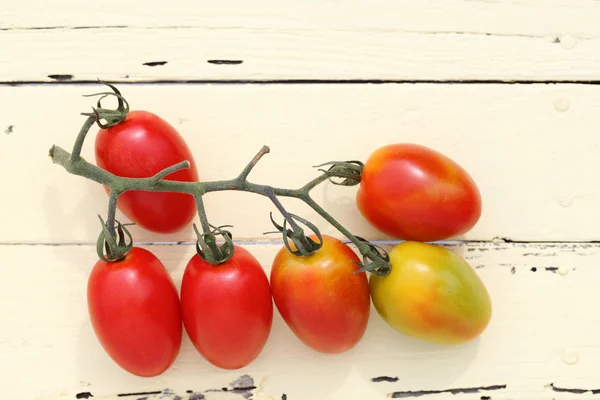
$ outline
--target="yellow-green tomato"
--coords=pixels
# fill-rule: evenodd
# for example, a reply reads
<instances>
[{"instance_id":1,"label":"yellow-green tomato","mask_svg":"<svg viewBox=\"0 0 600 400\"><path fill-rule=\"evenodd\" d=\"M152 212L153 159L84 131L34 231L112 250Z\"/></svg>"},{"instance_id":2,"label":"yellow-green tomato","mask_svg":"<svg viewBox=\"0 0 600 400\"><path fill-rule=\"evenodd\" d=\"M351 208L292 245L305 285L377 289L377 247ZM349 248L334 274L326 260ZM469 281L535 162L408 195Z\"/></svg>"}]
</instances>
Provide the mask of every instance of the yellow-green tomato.
<instances>
[{"instance_id":1,"label":"yellow-green tomato","mask_svg":"<svg viewBox=\"0 0 600 400\"><path fill-rule=\"evenodd\" d=\"M378 313L390 326L407 335L432 342L444 344L457 344L467 342L479 336L487 326L491 317L491 301L488 291L474 269L459 255L447 249L435 245L411 241L406 241L395 246L390 252L391 272L385 276L371 275L369 282L372 300Z\"/></svg>"}]
</instances>

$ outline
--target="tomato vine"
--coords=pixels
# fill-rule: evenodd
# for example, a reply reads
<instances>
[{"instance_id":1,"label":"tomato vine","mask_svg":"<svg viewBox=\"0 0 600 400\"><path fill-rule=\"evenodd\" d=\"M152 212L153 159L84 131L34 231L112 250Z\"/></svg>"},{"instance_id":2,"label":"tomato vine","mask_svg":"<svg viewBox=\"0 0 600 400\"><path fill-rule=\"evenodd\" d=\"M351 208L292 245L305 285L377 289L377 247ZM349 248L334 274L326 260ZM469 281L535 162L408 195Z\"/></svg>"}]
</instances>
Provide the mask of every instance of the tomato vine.
<instances>
[{"instance_id":1,"label":"tomato vine","mask_svg":"<svg viewBox=\"0 0 600 400\"><path fill-rule=\"evenodd\" d=\"M101 96L83 123L70 152L54 144L49 151L50 159L68 172L102 184L108 195L107 220L98 215L102 228L96 243L98 259L89 275L87 296L90 319L99 341L115 362L128 371L139 376L157 376L172 365L181 346L182 324L198 353L219 368L236 369L249 364L260 354L271 332L274 304L291 331L308 347L323 353L341 353L354 347L366 331L372 303L380 316L397 331L432 342L452 344L468 342L481 334L490 321L492 308L490 294L474 269L461 256L441 247L424 243L463 234L473 227L482 213L481 196L476 184L464 168L443 154L418 144L392 143L374 150L366 161L334 161L314 166L322 173L296 190L251 182L249 178L256 165L271 149L263 145L237 176L227 180L201 181L191 150L176 130L156 114L142 110L130 111L128 102L114 85L106 84L113 90L89 96ZM234 243L230 225L212 225L204 206L204 194L229 190L249 192L269 198L284 220L279 224L271 212L270 220L285 242L274 257L269 278L258 260L247 250ZM196 253L189 259L182 278L180 296L166 268L152 252L133 246L133 238L126 225L116 219L117 208L134 223L149 231L167 233L177 232L198 216L199 224L192 223L196 238ZM359 236L353 234L312 198L311 191L325 181L344 186L358 186L355 203L366 221L381 232L404 241L387 251ZM321 233L315 224L289 211L280 202L281 197L300 199L355 245L363 259L339 239ZM96 164L88 163L80 154L92 126L100 126L95 144ZM103 108L102 101L107 97L117 98L117 108Z\"/></svg>"},{"instance_id":2,"label":"tomato vine","mask_svg":"<svg viewBox=\"0 0 600 400\"><path fill-rule=\"evenodd\" d=\"M95 123L102 128L108 128L119 124L126 118L129 108L127 101L113 85L107 84L114 92L98 93L101 97L91 113L82 113L86 118L76 139L71 153L56 145L51 146L49 155L54 163L60 165L68 172L102 184L109 189L108 213L106 222L100 217L102 229L97 242L97 254L104 261L115 261L124 259L132 247L132 236L124 225L115 219L118 197L129 191L170 192L185 193L194 197L199 217L202 232L193 224L197 239L196 245L198 256L213 265L221 264L232 257L234 248L231 231L223 229L230 226L217 227L209 223L203 202L205 193L232 190L249 192L268 197L283 217L283 224L278 224L271 215L271 221L282 236L288 251L299 256L309 256L319 250L323 244L322 236L318 228L309 221L287 211L281 203L278 197L292 197L303 201L346 237L356 246L364 260L356 274L367 271L382 276L387 275L391 269L389 256L385 250L350 232L336 220L310 196L311 190L327 180L337 185L352 186L360 184L363 165L360 161L335 161L317 165L321 174L300 188L294 189L281 188L250 182L248 177L254 167L270 150L268 146L263 146L237 177L227 180L192 182L184 182L164 179L170 174L190 167L190 161L183 161L162 170L151 177L137 178L119 176L86 161L80 155L88 132ZM119 101L116 109L102 108L101 100L112 95ZM318 241L307 236L301 223L316 235ZM217 244L218 235L225 241L222 245ZM290 246L288 239L293 242L295 249ZM326 170L319 167L330 166ZM333 181L337 177L342 181Z\"/></svg>"}]
</instances>

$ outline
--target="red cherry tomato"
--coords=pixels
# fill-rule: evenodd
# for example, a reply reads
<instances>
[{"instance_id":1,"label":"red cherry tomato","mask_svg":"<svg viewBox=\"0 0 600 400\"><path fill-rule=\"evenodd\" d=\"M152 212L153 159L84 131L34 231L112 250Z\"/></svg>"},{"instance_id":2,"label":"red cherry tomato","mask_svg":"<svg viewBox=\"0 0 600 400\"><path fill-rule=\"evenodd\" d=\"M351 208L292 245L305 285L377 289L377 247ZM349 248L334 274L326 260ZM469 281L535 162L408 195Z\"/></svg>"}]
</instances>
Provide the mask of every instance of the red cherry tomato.
<instances>
[{"instance_id":1,"label":"red cherry tomato","mask_svg":"<svg viewBox=\"0 0 600 400\"><path fill-rule=\"evenodd\" d=\"M465 233L473 227L479 219L482 211L480 192L472 178L463 168L443 154L423 146L414 144L392 144L380 148L373 152L366 162L362 173L360 186L357 193L357 204L361 213L369 223L382 232L395 238L425 242L441 240Z\"/></svg>"},{"instance_id":2,"label":"red cherry tomato","mask_svg":"<svg viewBox=\"0 0 600 400\"><path fill-rule=\"evenodd\" d=\"M245 249L235 245L233 257L219 265L212 265L195 254L187 264L182 280L181 293L181 302L183 322L187 333L196 350L208 361L218 367L225 369L238 369L247 365L257 358L266 343L272 327L273 307L269 281L262 267L253 255Z\"/></svg>"},{"instance_id":3,"label":"red cherry tomato","mask_svg":"<svg viewBox=\"0 0 600 400\"><path fill-rule=\"evenodd\" d=\"M308 347L323 353L341 353L351 349L360 341L366 330L370 312L370 296L367 278L364 273L353 274L359 267L351 261L359 262L359 259L352 249L336 238L323 235L323 246L311 256L295 256L284 247L278 252L273 262L271 273L271 283L274 301L279 312L290 329ZM318 240L315 236L311 236L314 240Z\"/></svg>"},{"instance_id":4,"label":"red cherry tomato","mask_svg":"<svg viewBox=\"0 0 600 400\"><path fill-rule=\"evenodd\" d=\"M125 120L117 125L99 131L95 143L95 155L98 166L118 176L141 178L150 177L164 169L185 160L190 161L191 167L170 174L164 179L179 181L199 181L197 167L188 146L178 132L168 123L156 115L145 111L130 111ZM193 196L183 193L152 192L142 191L127 191L118 198L118 209L139 226L150 231L167 234L179 231L191 222L197 211Z\"/></svg>"},{"instance_id":5,"label":"red cherry tomato","mask_svg":"<svg viewBox=\"0 0 600 400\"><path fill-rule=\"evenodd\" d=\"M170 367L179 353L183 329L181 319L178 292L168 272L156 256L143 248L133 247L124 260L113 262L98 261L93 268L89 277L87 289L87 297L89 314L94 331L100 343L111 358L122 368L134 375L145 377L158 376Z\"/></svg>"}]
</instances>

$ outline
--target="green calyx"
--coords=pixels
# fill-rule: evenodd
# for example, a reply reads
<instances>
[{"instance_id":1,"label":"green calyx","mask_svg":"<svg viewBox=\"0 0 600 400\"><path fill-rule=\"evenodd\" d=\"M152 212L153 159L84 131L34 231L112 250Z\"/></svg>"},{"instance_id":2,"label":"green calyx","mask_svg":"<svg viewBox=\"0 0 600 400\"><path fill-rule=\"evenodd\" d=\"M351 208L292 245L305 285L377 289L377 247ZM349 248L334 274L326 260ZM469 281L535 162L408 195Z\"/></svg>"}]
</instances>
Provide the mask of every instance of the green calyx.
<instances>
[{"instance_id":1,"label":"green calyx","mask_svg":"<svg viewBox=\"0 0 600 400\"><path fill-rule=\"evenodd\" d=\"M292 229L287 229L288 219L284 218L283 225L281 225L275 222L271 212L270 217L271 221L278 231L283 234L283 241L289 252L297 256L308 256L313 254L321 248L323 244L323 238L318 228L309 221L294 214L289 214L290 219L292 222L296 220L306 225L310 229L312 230L319 240L320 241L316 241L311 238L306 236L303 229L294 222ZM295 247L293 250L289 243L288 239L291 240Z\"/></svg>"},{"instance_id":2,"label":"green calyx","mask_svg":"<svg viewBox=\"0 0 600 400\"><path fill-rule=\"evenodd\" d=\"M361 253L363 257L363 264L356 264L361 268L356 273L370 272L376 275L383 276L387 275L391 271L390 258L388 253L382 248L358 236L356 237L363 245L361 248Z\"/></svg>"},{"instance_id":3,"label":"green calyx","mask_svg":"<svg viewBox=\"0 0 600 400\"><path fill-rule=\"evenodd\" d=\"M362 172L364 168L364 164L359 161L334 161L315 166L316 168L328 165L331 166L326 170L318 169L330 178L330 182L337 185L346 186L354 186L360 183ZM341 181L336 181L331 178L341 178Z\"/></svg>"},{"instance_id":4,"label":"green calyx","mask_svg":"<svg viewBox=\"0 0 600 400\"><path fill-rule=\"evenodd\" d=\"M92 107L93 111L92 113L80 113L83 115L90 117L95 117L95 120L99 127L106 129L116 125L125 120L129 112L129 105L125 98L121 94L119 90L113 85L107 83L103 83L111 88L114 92L106 92L87 95L83 97L101 96L97 103L96 107ZM107 96L112 96L116 97L118 101L118 105L117 109L109 109L103 108L101 103ZM100 121L105 119L105 123Z\"/></svg>"},{"instance_id":5,"label":"green calyx","mask_svg":"<svg viewBox=\"0 0 600 400\"><path fill-rule=\"evenodd\" d=\"M234 245L231 232L222 229L230 226L228 225L217 227L212 226L214 225L209 225L213 230L207 233L200 233L195 223L192 225L197 236L196 251L200 258L212 265L219 265L229 260L234 255ZM223 245L218 245L215 234L221 236L225 241Z\"/></svg>"},{"instance_id":6,"label":"green calyx","mask_svg":"<svg viewBox=\"0 0 600 400\"><path fill-rule=\"evenodd\" d=\"M132 236L125 226L115 219L116 225L116 234L104 221L100 215L98 216L102 225L102 230L97 240L97 254L100 259L105 262L115 262L123 260L133 247L133 240ZM130 242L126 242L126 235Z\"/></svg>"}]
</instances>

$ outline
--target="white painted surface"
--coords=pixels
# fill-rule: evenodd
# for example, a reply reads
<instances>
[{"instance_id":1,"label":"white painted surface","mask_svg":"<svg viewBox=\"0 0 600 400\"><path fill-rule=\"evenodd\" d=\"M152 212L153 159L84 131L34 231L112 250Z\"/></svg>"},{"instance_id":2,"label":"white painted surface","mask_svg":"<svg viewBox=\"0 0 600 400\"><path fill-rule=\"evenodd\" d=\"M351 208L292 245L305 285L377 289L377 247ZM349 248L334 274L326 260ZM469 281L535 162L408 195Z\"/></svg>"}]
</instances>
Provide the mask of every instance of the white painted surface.
<instances>
[{"instance_id":1,"label":"white painted surface","mask_svg":"<svg viewBox=\"0 0 600 400\"><path fill-rule=\"evenodd\" d=\"M413 0L400 2L391 0L360 1L323 0L319 1L267 0L258 3L235 0L189 2L184 0L144 2L141 6L138 2L114 0L87 2L68 0L48 5L42 0L26 0L4 4L0 26L0 81L53 81L48 75L69 74L76 80L108 79L126 81L152 80L227 79L493 79L547 80L552 79L597 79L597 60L600 55L600 3L592 0L507 1ZM206 62L215 59L242 60L242 65L213 65ZM163 67L149 67L142 64L155 61L168 61Z\"/></svg>"},{"instance_id":2,"label":"white painted surface","mask_svg":"<svg viewBox=\"0 0 600 400\"><path fill-rule=\"evenodd\" d=\"M394 391L440 390L498 385L507 385L506 389L459 395L439 394L421 397L425 399L477 399L488 394L494 399L593 399L590 393L579 395L555 392L548 385L553 384L559 388L598 389L599 319L594 307L600 300L597 283L600 278L600 245L580 244L521 244L485 243L447 246L470 261L487 286L493 302L493 318L488 328L478 340L465 346L441 347L408 339L389 328L373 309L366 334L355 350L336 356L319 355L300 344L275 312L273 329L265 349L254 363L238 371L224 371L212 367L197 354L185 336L182 350L174 366L162 376L150 379L134 378L116 367L99 346L90 327L86 311L85 292L87 275L96 258L94 246L0 246L4 268L0 288L2 295L0 342L0 373L7 378L2 385L3 399L74 399L77 393L90 392L97 398L117 399L119 393L171 390L186 399L186 390L202 391L224 387L245 373L255 380L254 400L280 399L284 392L288 400L307 399L339 400L382 399ZM162 260L178 286L186 263L193 253L193 246L145 246ZM246 245L268 272L278 245ZM206 399L244 399L237 394L229 397L219 393L207 392ZM397 382L371 382L377 376L399 377Z\"/></svg>"},{"instance_id":3,"label":"white painted surface","mask_svg":"<svg viewBox=\"0 0 600 400\"><path fill-rule=\"evenodd\" d=\"M408 31L385 28L356 29L342 28L283 29L186 27L185 28L122 28L23 30L0 31L0 81L56 81L55 75L71 75L74 81L112 80L117 81L260 80L302 79L405 80L597 80L597 60L600 56L600 42L596 27L591 37L579 37L567 32L550 30L538 35L502 32L489 35L485 32L448 31L430 32ZM208 60L224 60L243 61L237 65L214 65ZM144 64L160 61L167 64L154 66ZM595 13L595 20L600 19L600 13Z\"/></svg>"},{"instance_id":4,"label":"white painted surface","mask_svg":"<svg viewBox=\"0 0 600 400\"><path fill-rule=\"evenodd\" d=\"M25 0L18 2L10 2L5 5L1 24L3 28L19 29L53 27L123 26L132 27L204 26L214 28L238 29L242 28L311 30L316 29L346 29L350 30L367 29L406 30L429 32L434 31L463 31L540 35L545 35L569 32L588 37L599 32L596 18L600 12L600 5L593 0L469 0L408 0L401 2L389 0L374 0L367 2L356 0L317 0L309 1L287 0L263 0L259 3L248 3L235 0L223 0L218 2L175 0L168 2L120 2L116 0L106 0L101 3L82 3L75 0L66 0L48 5L42 0Z\"/></svg>"},{"instance_id":5,"label":"white painted surface","mask_svg":"<svg viewBox=\"0 0 600 400\"><path fill-rule=\"evenodd\" d=\"M161 392L147 399L187 400L191 389L211 400L244 399L238 394L219 390L246 373L254 379L253 399L324 400L387 399L395 392L430 391L417 399L499 400L595 399L599 394L600 318L597 313L600 246L589 242L599 240L600 151L598 86L579 84L498 85L438 83L447 80L599 80L597 61L600 56L600 2L592 0L371 0L266 0L256 3L236 0L147 2L108 0L99 2L23 0L3 3L0 18L0 82L54 82L52 75L72 75L72 81L104 79L135 83L120 86L134 108L154 110L180 130L194 151L203 180L235 176L264 143L272 149L251 174L254 181L290 187L299 186L318 174L311 166L334 159L364 159L376 146L399 141L423 143L448 154L471 172L483 192L483 218L463 239L484 241L448 246L468 258L491 292L494 310L491 324L480 340L468 346L442 348L408 339L392 331L373 310L366 336L353 352L332 357L321 356L300 345L276 313L272 335L260 359L241 371L219 371L202 360L187 340L175 365L165 375L151 379L134 378L116 367L101 349L86 318L85 287L88 273L96 258L93 245L100 227L96 215L106 213L107 197L98 185L70 175L50 161L46 153L54 143L68 150L93 100L80 96L105 89L97 85L0 86L0 159L3 170L0 203L0 374L3 400L69 400L90 391L96 399L140 399L147 395L118 396L125 393ZM278 246L277 237L261 235L272 228L267 218L272 204L249 193L227 193L205 196L210 219L218 224L234 224L234 236L256 255L267 270ZM315 198L353 232L370 239L386 239L363 221L354 204L355 189L324 185L315 191ZM428 80L433 84L223 85L191 84L186 80L292 80ZM193 246L147 244L165 263L178 285ZM165 237L132 228L136 240L152 243L194 240L190 230ZM324 233L340 235L297 201L284 201L285 206L317 223ZM243 60L238 65L214 65L207 60ZM143 85L156 80L179 81L178 85ZM377 376L399 377L397 382L371 382ZM469 389L496 385L501 389L469 393ZM505 237L527 243L501 243L496 238ZM91 140L82 153L92 161ZM143 63L167 61L154 68Z\"/></svg>"},{"instance_id":6,"label":"white painted surface","mask_svg":"<svg viewBox=\"0 0 600 400\"><path fill-rule=\"evenodd\" d=\"M597 240L600 175L592 172L600 168L600 126L596 114L600 100L595 86L559 85L266 85L205 85L125 86L121 86L132 107L156 111L179 130L192 148L203 180L227 179L236 176L264 143L272 148L253 171L250 180L282 187L299 187L319 174L312 166L334 160L365 160L374 149L384 144L404 141L420 143L444 152L465 167L477 182L483 195L484 212L478 224L463 238L482 241L504 236L514 240ZM89 110L96 100L81 96L105 90L95 86L7 87L0 89L0 107L12 110L0 116L0 128L13 127L13 133L1 135L0 157L6 165L23 165L25 154L31 154L19 173L6 174L4 179L14 190L4 192L2 214L6 228L0 231L1 242L95 242L100 229L97 214L106 215L107 195L98 184L68 174L62 167L53 164L47 154L53 144L70 150L84 118L78 114ZM240 240L271 240L279 237L261 235L272 228L268 213L277 211L267 199L253 194L225 192L206 195L207 213L214 224L232 224L235 237ZM353 232L369 239L386 239L362 219L353 199L357 189L324 184L315 190L315 199ZM192 241L196 238L191 228L179 234L156 236L135 227L131 229L137 241ZM318 223L324 233L338 233L300 201L281 199L294 212ZM88 138L82 154L92 162L95 131ZM30 206L22 206L25 192Z\"/></svg>"}]
</instances>

